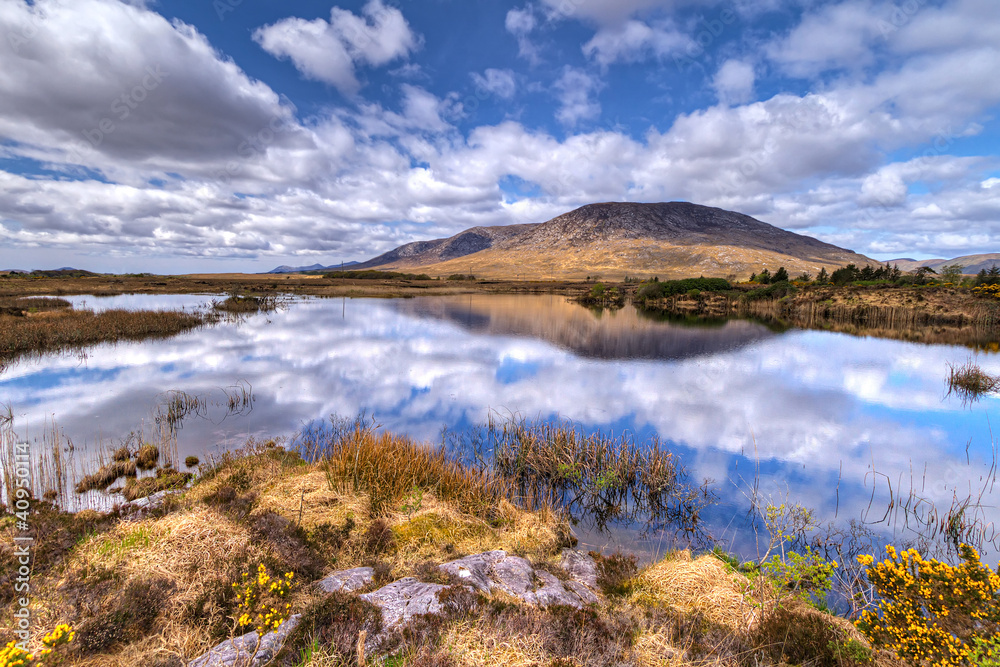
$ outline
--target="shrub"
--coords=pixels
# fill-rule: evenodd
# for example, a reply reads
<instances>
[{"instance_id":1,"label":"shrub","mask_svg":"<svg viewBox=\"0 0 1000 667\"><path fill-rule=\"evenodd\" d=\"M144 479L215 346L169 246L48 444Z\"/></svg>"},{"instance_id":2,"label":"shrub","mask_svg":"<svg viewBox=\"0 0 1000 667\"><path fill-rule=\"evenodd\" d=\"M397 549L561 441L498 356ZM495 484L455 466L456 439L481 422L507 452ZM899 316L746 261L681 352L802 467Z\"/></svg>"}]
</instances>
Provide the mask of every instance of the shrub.
<instances>
[{"instance_id":1,"label":"shrub","mask_svg":"<svg viewBox=\"0 0 1000 667\"><path fill-rule=\"evenodd\" d=\"M976 640L996 636L1000 630L1000 575L980 563L978 551L963 543L959 548L961 563L955 566L933 559L925 561L916 550L897 551L892 545L886 547L887 558L878 564L871 555L858 556L858 563L867 567L866 575L880 599L875 609L864 610L856 626L873 644L893 651L902 658L916 662L927 662L944 667L966 664L977 645Z\"/></svg>"},{"instance_id":2,"label":"shrub","mask_svg":"<svg viewBox=\"0 0 1000 667\"><path fill-rule=\"evenodd\" d=\"M189 456L185 458L185 466L190 468L198 466L200 462L199 458L196 456Z\"/></svg>"},{"instance_id":3,"label":"shrub","mask_svg":"<svg viewBox=\"0 0 1000 667\"><path fill-rule=\"evenodd\" d=\"M622 597L630 594L638 571L637 559L635 555L618 553L605 557L597 552L591 552L590 555L594 558L598 568L597 583L605 595Z\"/></svg>"},{"instance_id":4,"label":"shrub","mask_svg":"<svg viewBox=\"0 0 1000 667\"><path fill-rule=\"evenodd\" d=\"M287 602L287 595L292 588L294 573L288 572L281 576L273 576L263 564L259 564L253 577L249 572L243 572L239 583L231 584L236 591L239 615L236 621L237 632L241 634L253 630L262 635L277 629L289 617L291 604Z\"/></svg>"},{"instance_id":5,"label":"shrub","mask_svg":"<svg viewBox=\"0 0 1000 667\"><path fill-rule=\"evenodd\" d=\"M805 554L790 552L783 558L777 555L761 564L761 570L784 591L791 594L805 602L825 601L825 594L831 589L833 572L838 566L837 561L828 561L812 551L807 545Z\"/></svg>"}]
</instances>

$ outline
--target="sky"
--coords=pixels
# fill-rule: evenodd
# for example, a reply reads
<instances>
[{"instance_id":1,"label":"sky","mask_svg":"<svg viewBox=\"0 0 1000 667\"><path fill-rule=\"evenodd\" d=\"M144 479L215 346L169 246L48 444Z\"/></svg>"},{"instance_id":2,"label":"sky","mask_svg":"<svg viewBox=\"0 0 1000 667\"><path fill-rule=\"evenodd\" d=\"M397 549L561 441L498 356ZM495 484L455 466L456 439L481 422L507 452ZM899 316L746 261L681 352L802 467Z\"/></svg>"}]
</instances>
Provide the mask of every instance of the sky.
<instances>
[{"instance_id":1,"label":"sky","mask_svg":"<svg viewBox=\"0 0 1000 667\"><path fill-rule=\"evenodd\" d=\"M267 2L263 0L0 0L0 269L74 267L107 272L260 272L277 266L364 260L407 242L449 236L472 226L539 222L596 201L687 201L729 209L881 259L942 257L1000 251L1000 15L995 0L707 0L400 0Z\"/></svg>"}]
</instances>

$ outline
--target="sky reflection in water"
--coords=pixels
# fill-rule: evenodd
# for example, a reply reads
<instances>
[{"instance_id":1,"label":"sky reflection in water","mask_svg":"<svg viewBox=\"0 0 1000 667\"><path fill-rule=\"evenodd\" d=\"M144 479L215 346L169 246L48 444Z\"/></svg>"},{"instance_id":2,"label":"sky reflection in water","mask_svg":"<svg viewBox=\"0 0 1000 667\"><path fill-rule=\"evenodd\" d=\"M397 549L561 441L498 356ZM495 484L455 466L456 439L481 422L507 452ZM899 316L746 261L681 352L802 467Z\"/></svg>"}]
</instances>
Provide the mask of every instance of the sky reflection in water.
<instances>
[{"instance_id":1,"label":"sky reflection in water","mask_svg":"<svg viewBox=\"0 0 1000 667\"><path fill-rule=\"evenodd\" d=\"M187 420L179 435L180 454L200 456L242 443L249 436L287 435L330 414L372 413L384 427L436 442L442 427L459 430L484 419L489 409L540 419L558 415L587 429L630 430L644 438L655 434L677 448L694 479L713 478L725 503L712 514L716 535L739 547L743 542L736 532L747 507L732 478L752 477L760 459L761 490L779 502L796 501L816 508L822 519L861 517L877 480L877 498L887 489L882 474L906 494L912 479L922 495L946 507L955 493L964 498L992 462L991 415L997 415L998 398L989 398L968 409L944 394L948 364L966 362L971 352L961 347L921 345L814 331L773 332L759 324L739 321L703 328L653 321L629 309L599 316L560 297L471 295L400 300L297 300L281 311L193 331L168 340L93 347L84 356L71 354L21 362L0 374L0 402L11 402L19 433L33 439L51 418L77 445L120 438L141 425L149 429L153 411L171 389L222 400L221 389L241 381L251 383L256 399L251 413L237 417ZM73 297L99 307L204 307L212 297L186 296ZM1000 357L979 356L984 370L1000 374Z\"/></svg>"}]
</instances>

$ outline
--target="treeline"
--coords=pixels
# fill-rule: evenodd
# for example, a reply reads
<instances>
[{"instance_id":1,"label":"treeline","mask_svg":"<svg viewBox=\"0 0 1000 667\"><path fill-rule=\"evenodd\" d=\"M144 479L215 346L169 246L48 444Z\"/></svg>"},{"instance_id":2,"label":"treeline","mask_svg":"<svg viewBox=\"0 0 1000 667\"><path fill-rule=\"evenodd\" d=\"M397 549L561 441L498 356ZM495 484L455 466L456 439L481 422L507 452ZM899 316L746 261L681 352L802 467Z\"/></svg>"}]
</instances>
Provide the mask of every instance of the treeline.
<instances>
[{"instance_id":1,"label":"treeline","mask_svg":"<svg viewBox=\"0 0 1000 667\"><path fill-rule=\"evenodd\" d=\"M727 280L719 278L708 278L700 277L687 279L665 281L661 282L657 279L653 281L642 284L637 291L637 298L641 300L647 300L664 298L680 294L686 294L696 291L700 292L704 291L711 292L726 291L733 288Z\"/></svg>"}]
</instances>

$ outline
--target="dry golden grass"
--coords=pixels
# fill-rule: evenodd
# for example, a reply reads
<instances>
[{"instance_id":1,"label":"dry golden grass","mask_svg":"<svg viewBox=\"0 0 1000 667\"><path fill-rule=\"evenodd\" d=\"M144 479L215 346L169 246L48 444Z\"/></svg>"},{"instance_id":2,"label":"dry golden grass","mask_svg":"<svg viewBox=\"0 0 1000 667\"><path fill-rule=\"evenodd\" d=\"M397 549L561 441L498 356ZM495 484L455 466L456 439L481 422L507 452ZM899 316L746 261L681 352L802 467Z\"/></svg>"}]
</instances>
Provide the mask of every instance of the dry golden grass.
<instances>
[{"instance_id":1,"label":"dry golden grass","mask_svg":"<svg viewBox=\"0 0 1000 667\"><path fill-rule=\"evenodd\" d=\"M747 632L759 619L759 614L749 598L750 582L746 577L729 569L724 563L714 556L702 556L693 560L689 551L680 551L643 570L636 579L630 602L646 606L659 605L672 607L682 613L698 613L708 620L729 628L735 632Z\"/></svg>"},{"instance_id":2,"label":"dry golden grass","mask_svg":"<svg viewBox=\"0 0 1000 667\"><path fill-rule=\"evenodd\" d=\"M492 667L496 665L504 665L508 667L530 667L548 662L544 644L544 638L540 635L498 636L473 620L453 624L442 639L442 649L456 659L461 665L471 667Z\"/></svg>"}]
</instances>

